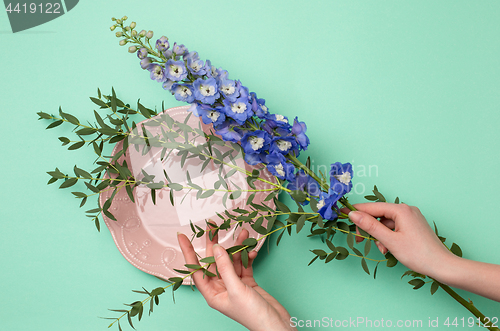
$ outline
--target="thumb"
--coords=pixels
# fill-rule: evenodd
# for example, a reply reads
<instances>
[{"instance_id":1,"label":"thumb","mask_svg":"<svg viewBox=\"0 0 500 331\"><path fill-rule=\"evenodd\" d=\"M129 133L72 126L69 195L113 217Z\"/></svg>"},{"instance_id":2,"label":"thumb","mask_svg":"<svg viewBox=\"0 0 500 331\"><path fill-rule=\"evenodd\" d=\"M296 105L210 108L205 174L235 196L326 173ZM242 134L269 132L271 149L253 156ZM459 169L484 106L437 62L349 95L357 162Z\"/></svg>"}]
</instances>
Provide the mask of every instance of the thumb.
<instances>
[{"instance_id":1,"label":"thumb","mask_svg":"<svg viewBox=\"0 0 500 331\"><path fill-rule=\"evenodd\" d=\"M228 290L228 292L237 291L243 284L238 276L235 271L234 266L228 254L224 248L217 244L213 245L213 251L218 271Z\"/></svg>"},{"instance_id":2,"label":"thumb","mask_svg":"<svg viewBox=\"0 0 500 331\"><path fill-rule=\"evenodd\" d=\"M383 243L389 241L393 233L393 232L380 222L370 215L364 212L358 211L351 211L348 215L350 220L359 227Z\"/></svg>"}]
</instances>

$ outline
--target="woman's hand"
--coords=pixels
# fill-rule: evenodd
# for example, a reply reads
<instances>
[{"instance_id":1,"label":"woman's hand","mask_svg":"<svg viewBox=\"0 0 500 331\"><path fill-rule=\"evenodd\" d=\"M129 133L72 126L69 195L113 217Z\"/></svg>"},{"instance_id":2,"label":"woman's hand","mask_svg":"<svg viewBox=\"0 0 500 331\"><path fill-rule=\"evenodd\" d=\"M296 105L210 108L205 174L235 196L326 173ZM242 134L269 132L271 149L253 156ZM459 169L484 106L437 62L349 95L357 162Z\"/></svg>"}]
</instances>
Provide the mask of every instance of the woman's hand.
<instances>
[{"instance_id":1,"label":"woman's hand","mask_svg":"<svg viewBox=\"0 0 500 331\"><path fill-rule=\"evenodd\" d=\"M478 294L496 301L500 301L500 265L485 263L461 258L451 253L435 234L418 208L404 204L395 204L378 202L353 205L358 211L349 212L349 217L357 226L370 234L378 240L376 244L382 253L387 254L387 250L402 263L412 270L430 277L442 283ZM373 218L378 217L380 221Z\"/></svg>"},{"instance_id":2,"label":"woman's hand","mask_svg":"<svg viewBox=\"0 0 500 331\"><path fill-rule=\"evenodd\" d=\"M435 234L418 208L404 204L378 203L372 203L356 204L355 207L359 211L349 212L349 217L357 226L370 234L378 240L376 244L380 251L384 254L389 250L399 261L412 270L432 277L441 267L441 260L453 257L453 254L446 248ZM381 221L378 221L373 217L379 217Z\"/></svg>"},{"instance_id":3,"label":"woman's hand","mask_svg":"<svg viewBox=\"0 0 500 331\"><path fill-rule=\"evenodd\" d=\"M250 330L254 331L261 330L296 330L290 326L290 316L286 310L278 301L257 285L253 276L252 263L258 253L254 251L249 253L248 269L243 267L240 253L233 254L233 263L224 248L217 244L218 240L217 235L210 241L207 234L206 256L214 256L216 262L210 266L209 271L215 274L219 273L220 277L209 277L200 272L195 272L192 276L196 286L207 302L209 306L238 322ZM189 239L183 234L178 234L178 240L187 264L200 264ZM244 240L248 238L249 234L247 230L243 229L237 239L235 245L241 245ZM215 263L217 267L216 272Z\"/></svg>"}]
</instances>

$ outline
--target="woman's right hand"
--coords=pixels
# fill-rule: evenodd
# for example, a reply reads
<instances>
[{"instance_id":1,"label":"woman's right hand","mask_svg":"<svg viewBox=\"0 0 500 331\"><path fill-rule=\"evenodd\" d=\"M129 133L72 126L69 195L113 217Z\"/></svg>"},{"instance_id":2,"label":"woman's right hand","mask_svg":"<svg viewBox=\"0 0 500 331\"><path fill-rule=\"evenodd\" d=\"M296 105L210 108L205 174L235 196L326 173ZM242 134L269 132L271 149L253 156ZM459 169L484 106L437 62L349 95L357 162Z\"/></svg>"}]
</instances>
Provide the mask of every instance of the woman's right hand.
<instances>
[{"instance_id":1,"label":"woman's right hand","mask_svg":"<svg viewBox=\"0 0 500 331\"><path fill-rule=\"evenodd\" d=\"M500 265L479 262L461 258L450 252L433 231L418 208L404 204L396 204L377 202L353 205L358 210L349 212L349 217L357 226L370 234L378 240L376 244L382 253L387 254L387 250L404 265L414 271L428 276L442 283L469 291L500 302ZM380 218L379 222L375 217Z\"/></svg>"}]
</instances>

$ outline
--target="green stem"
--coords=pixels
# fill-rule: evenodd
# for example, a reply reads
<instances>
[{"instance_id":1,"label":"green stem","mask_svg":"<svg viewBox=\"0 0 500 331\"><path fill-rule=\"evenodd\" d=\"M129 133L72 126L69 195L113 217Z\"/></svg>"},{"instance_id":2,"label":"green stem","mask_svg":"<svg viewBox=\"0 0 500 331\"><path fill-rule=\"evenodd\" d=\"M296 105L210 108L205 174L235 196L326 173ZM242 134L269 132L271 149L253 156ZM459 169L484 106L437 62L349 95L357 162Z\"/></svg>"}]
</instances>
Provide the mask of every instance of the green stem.
<instances>
[{"instance_id":1,"label":"green stem","mask_svg":"<svg viewBox=\"0 0 500 331\"><path fill-rule=\"evenodd\" d=\"M286 155L292 163L297 167L304 171L306 174L310 176L318 182L321 186L323 190L327 192L329 189L328 185L322 182L322 181L317 175L298 160L294 155L290 154Z\"/></svg>"},{"instance_id":2,"label":"green stem","mask_svg":"<svg viewBox=\"0 0 500 331\"><path fill-rule=\"evenodd\" d=\"M352 211L355 211L358 210L349 203L347 198L344 197L339 200L345 207L346 207Z\"/></svg>"},{"instance_id":3,"label":"green stem","mask_svg":"<svg viewBox=\"0 0 500 331\"><path fill-rule=\"evenodd\" d=\"M487 319L474 305L472 301L468 301L463 298L457 293L448 286L444 284L437 282L441 288L459 303L468 310L476 317L480 320L483 326L489 330L496 331L500 330L498 327L490 326L486 326L487 324L491 325L492 324L491 320Z\"/></svg>"}]
</instances>

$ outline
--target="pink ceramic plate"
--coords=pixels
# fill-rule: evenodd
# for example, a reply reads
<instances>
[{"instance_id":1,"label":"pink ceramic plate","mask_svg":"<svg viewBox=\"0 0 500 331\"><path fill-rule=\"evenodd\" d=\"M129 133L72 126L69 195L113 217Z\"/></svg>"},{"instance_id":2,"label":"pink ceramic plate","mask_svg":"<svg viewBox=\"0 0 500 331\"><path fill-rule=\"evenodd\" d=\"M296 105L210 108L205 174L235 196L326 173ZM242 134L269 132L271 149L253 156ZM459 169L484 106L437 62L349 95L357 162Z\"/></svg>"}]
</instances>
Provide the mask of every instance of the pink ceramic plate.
<instances>
[{"instance_id":1,"label":"pink ceramic plate","mask_svg":"<svg viewBox=\"0 0 500 331\"><path fill-rule=\"evenodd\" d=\"M220 219L215 213L223 213L226 209L222 204L223 192L216 192L207 199L196 199L196 189L184 196L187 190L174 191L174 206L170 201L170 189L166 188L156 191L156 206L152 202L150 188L139 186L134 189L134 204L130 199L124 189L118 191L109 210L118 221L103 217L121 254L133 265L143 271L164 279L185 276L174 271L174 269L184 269L185 262L177 242L177 232L185 233L189 238L192 234L189 222L206 229L205 220L210 219L220 224ZM189 171L192 182L204 188L213 188L213 183L218 180L219 166L211 163L201 172L202 162L197 157L188 159L182 168L175 150L161 162L161 148L153 148L143 156L142 147L135 149L131 142L126 157L121 156L120 163L125 159L136 178L141 178L142 169L149 175L155 175L155 181L166 181L163 174L164 169L174 183L186 184L186 171ZM231 229L219 232L219 243L226 248L234 245L237 234L234 225ZM189 106L170 108L166 111L174 120L183 122L188 114ZM237 172L227 181L232 189L236 185L242 189L249 189L245 176ZM227 209L244 208L249 192L243 192L240 197L234 200L227 199ZM154 135L161 133L161 126L151 126L152 122L158 122L158 117L139 122L138 129L144 124L148 131ZM193 245L196 251L201 257L205 257L205 237L193 239ZM241 157L236 162L238 166L251 172L255 167L247 165ZM101 192L99 200L101 207L111 195L111 191ZM259 192L252 201L262 203L269 192ZM192 127L198 127L200 119L192 115L187 123ZM273 176L265 170L261 172L261 177L274 182ZM262 237L247 225L243 226L250 231L250 237L257 238ZM269 188L269 185L256 180L255 184L257 188ZM122 141L115 146L113 155L122 149ZM210 128L202 124L203 130L208 133ZM255 249L259 250L263 243L262 239ZM189 279L185 279L184 284L190 284ZM203 138L198 138L196 142L203 142ZM223 169L223 174L231 169Z\"/></svg>"}]
</instances>

